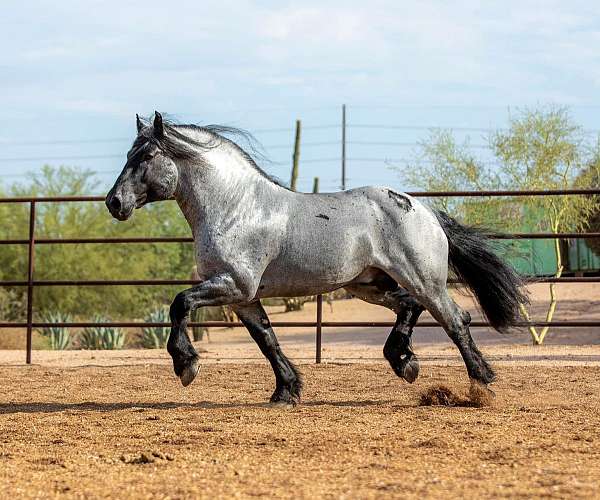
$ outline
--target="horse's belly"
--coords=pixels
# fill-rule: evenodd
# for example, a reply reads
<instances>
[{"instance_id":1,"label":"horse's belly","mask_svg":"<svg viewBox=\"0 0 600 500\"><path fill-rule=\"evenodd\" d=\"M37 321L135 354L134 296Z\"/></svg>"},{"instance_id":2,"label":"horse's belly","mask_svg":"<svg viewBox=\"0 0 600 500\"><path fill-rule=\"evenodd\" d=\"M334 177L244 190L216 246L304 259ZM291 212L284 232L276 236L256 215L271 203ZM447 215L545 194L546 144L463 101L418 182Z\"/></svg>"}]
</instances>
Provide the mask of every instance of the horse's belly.
<instances>
[{"instance_id":1,"label":"horse's belly","mask_svg":"<svg viewBox=\"0 0 600 500\"><path fill-rule=\"evenodd\" d=\"M257 293L257 298L280 297L290 297L315 295L332 291L342 287L353 279L352 278L337 281L319 279L316 277L305 276L301 278L289 276L289 279L281 280L281 273L271 273L268 271L263 274Z\"/></svg>"},{"instance_id":2,"label":"horse's belly","mask_svg":"<svg viewBox=\"0 0 600 500\"><path fill-rule=\"evenodd\" d=\"M328 292L341 287L350 282L370 265L371 253L369 245L356 245L356 240L353 244L340 245L322 244L318 246L304 245L288 248L276 259L269 264L262 275L258 292L258 297L277 297L311 295Z\"/></svg>"}]
</instances>

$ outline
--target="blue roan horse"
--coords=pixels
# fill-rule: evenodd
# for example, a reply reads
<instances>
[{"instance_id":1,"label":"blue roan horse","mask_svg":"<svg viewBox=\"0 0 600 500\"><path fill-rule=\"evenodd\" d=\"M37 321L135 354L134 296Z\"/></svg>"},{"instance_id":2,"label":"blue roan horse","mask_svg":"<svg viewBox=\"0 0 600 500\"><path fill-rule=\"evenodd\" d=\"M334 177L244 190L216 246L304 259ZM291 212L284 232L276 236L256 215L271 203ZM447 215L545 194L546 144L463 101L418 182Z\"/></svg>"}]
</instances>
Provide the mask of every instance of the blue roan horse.
<instances>
[{"instance_id":1,"label":"blue roan horse","mask_svg":"<svg viewBox=\"0 0 600 500\"><path fill-rule=\"evenodd\" d=\"M170 310L172 326L167 348L184 387L193 381L199 369L199 358L187 335L186 326L191 309L204 306L231 305L272 366L277 384L270 402L297 404L302 386L299 372L283 353L259 299L269 297L315 295L344 287L360 299L392 309L398 318L384 347L384 354L397 375L412 383L418 376L419 364L411 348L411 332L421 312L426 308L441 325L459 349L471 380L486 385L495 379L493 371L475 345L469 331L470 314L460 309L447 292L448 267L470 287L492 327L502 332L518 320L519 305L526 302L521 278L497 257L480 231L460 224L444 213L431 210L414 198L385 187L364 187L336 193L310 194L292 192L269 178L243 149L225 136L240 132L227 127L168 124L157 111L151 124L137 117L137 134L123 170L105 199L112 216L123 222L146 203L175 198L189 224L195 241L195 257L202 282L176 295Z\"/></svg>"}]
</instances>

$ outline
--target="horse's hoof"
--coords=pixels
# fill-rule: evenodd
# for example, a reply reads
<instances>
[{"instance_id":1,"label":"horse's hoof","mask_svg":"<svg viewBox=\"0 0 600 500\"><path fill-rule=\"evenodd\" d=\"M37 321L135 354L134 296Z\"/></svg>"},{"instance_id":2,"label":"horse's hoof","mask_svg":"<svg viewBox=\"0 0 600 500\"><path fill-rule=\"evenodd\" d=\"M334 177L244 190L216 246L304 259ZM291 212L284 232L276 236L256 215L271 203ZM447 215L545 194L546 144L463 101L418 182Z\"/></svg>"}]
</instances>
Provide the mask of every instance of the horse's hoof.
<instances>
[{"instance_id":1,"label":"horse's hoof","mask_svg":"<svg viewBox=\"0 0 600 500\"><path fill-rule=\"evenodd\" d=\"M401 374L400 376L409 383L413 383L418 377L419 373L419 363L417 358L413 354L406 362L402 368Z\"/></svg>"},{"instance_id":2,"label":"horse's hoof","mask_svg":"<svg viewBox=\"0 0 600 500\"><path fill-rule=\"evenodd\" d=\"M184 387L188 386L195 378L199 371L200 365L198 359L194 359L189 365L184 368L180 376L180 381Z\"/></svg>"},{"instance_id":3,"label":"horse's hoof","mask_svg":"<svg viewBox=\"0 0 600 500\"><path fill-rule=\"evenodd\" d=\"M297 405L300 401L300 394L289 389L290 388L283 387L275 390L273 394L270 399L270 405L274 406L285 407L293 407Z\"/></svg>"}]
</instances>

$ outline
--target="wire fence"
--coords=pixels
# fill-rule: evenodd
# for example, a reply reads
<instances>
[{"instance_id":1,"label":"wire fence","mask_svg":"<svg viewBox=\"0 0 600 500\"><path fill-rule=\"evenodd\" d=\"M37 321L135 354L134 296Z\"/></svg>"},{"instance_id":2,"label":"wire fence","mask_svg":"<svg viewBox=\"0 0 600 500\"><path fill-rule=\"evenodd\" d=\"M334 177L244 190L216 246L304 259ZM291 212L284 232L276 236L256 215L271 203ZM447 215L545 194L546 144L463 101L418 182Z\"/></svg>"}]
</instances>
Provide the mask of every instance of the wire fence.
<instances>
[{"instance_id":1,"label":"wire fence","mask_svg":"<svg viewBox=\"0 0 600 500\"><path fill-rule=\"evenodd\" d=\"M327 110L327 115L302 125L302 131L308 132L309 140L301 141L303 173L296 177L298 190L310 191L315 181L323 191L331 191L375 183L395 186L398 179L394 171L402 167L431 165L433 161L422 156L422 134L448 129L464 139L460 146L480 153L478 163L494 168L502 166L494 157L492 145L486 143L495 132L507 130L501 127L481 126L489 121L472 121L473 126L465 126L464 115L456 116L447 125L429 124L419 116L404 115L407 123L394 123L398 116L395 111L391 123L385 123L389 117L362 113L361 110L372 109L396 110L413 108L409 106L387 106L344 105L332 106L305 107L300 114ZM0 159L0 164L37 165L47 162L67 162L94 166L90 170L96 175L102 187L110 177L119 173L112 162L125 159L125 148L133 138L112 136L103 138L75 138L4 140L0 141L7 151ZM285 181L291 173L294 127L288 126L265 128L259 127L247 127L265 146L258 145L257 149L261 154L261 166L276 178ZM31 175L22 169L4 174L2 178L17 180ZM581 128L581 132L589 138L600 133L600 128ZM172 115L191 120L204 117L188 113ZM284 111L283 107L255 111L258 113ZM360 175L369 164L369 176ZM334 116L341 111L339 122ZM347 110L356 111L347 117ZM474 142L469 139L473 136L478 137ZM28 148L25 155L22 148Z\"/></svg>"},{"instance_id":2,"label":"wire fence","mask_svg":"<svg viewBox=\"0 0 600 500\"><path fill-rule=\"evenodd\" d=\"M28 257L27 280L8 280L0 281L0 287L27 287L26 322L0 322L0 328L26 328L26 363L32 363L32 334L34 329L51 327L80 328L99 326L124 327L170 327L169 323L153 323L122 321L104 323L92 322L73 322L51 323L34 321L34 290L41 287L94 286L139 286L192 285L198 282L191 280L168 279L92 280L35 280L35 246L44 245L160 243L188 243L194 240L189 237L159 237L87 238L36 238L36 206L42 203L100 202L105 201L103 196L65 196L61 197L22 197L0 198L0 203L29 203L29 231L27 239L10 239L0 240L0 245L28 245ZM497 197L585 195L600 195L600 189L567 189L563 190L497 191L423 192L412 192L407 194L417 197ZM315 362L321 363L322 329L326 327L392 327L394 322L362 322L322 321L322 295L317 295L316 321L292 322L283 321L271 323L275 327L308 327L315 328ZM560 233L515 233L492 237L507 239L531 239L600 238L600 233L583 233L564 232ZM600 321L571 321L543 321L521 322L516 326L559 327L600 327ZM557 283L593 283L600 282L600 277L592 276L539 277L536 282ZM188 324L192 327L230 327L242 326L240 322L209 321ZM420 321L415 327L439 326L438 322ZM489 326L488 322L471 322L472 327L484 327Z\"/></svg>"}]
</instances>

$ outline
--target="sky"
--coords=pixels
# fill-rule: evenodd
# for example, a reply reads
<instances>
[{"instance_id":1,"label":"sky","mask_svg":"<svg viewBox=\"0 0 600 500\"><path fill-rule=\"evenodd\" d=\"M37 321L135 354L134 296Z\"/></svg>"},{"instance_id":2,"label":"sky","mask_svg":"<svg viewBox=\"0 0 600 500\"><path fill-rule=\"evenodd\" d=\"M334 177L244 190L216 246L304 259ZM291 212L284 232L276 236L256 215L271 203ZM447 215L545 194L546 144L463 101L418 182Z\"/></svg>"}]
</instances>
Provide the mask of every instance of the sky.
<instances>
[{"instance_id":1,"label":"sky","mask_svg":"<svg viewBox=\"0 0 600 500\"><path fill-rule=\"evenodd\" d=\"M468 135L474 145L484 144L486 130L506 126L509 110L552 103L570 106L575 120L587 129L600 129L600 3L587 1L360 1L177 1L3 1L0 19L0 177L4 184L27 181L26 173L38 171L43 164L82 166L100 172L99 193L109 187L120 169L135 132L135 113L150 115L156 108L186 123L220 123L242 127L254 133L271 161L262 167L285 181L289 179L295 119L301 119L303 125L299 188L310 191L313 176L320 176L323 191L340 188L341 106L347 104L348 187L383 183L406 189L392 165L400 166L415 153L416 144L432 126L455 128L459 139Z\"/></svg>"}]
</instances>

